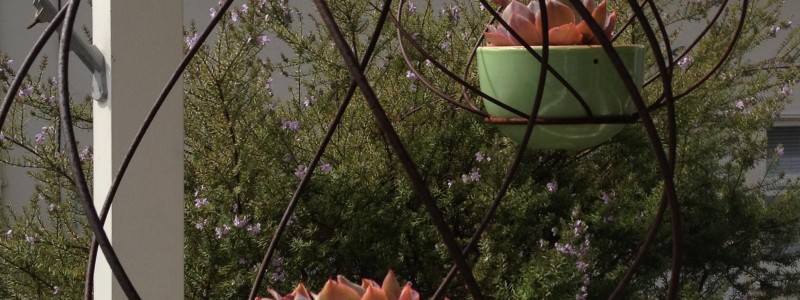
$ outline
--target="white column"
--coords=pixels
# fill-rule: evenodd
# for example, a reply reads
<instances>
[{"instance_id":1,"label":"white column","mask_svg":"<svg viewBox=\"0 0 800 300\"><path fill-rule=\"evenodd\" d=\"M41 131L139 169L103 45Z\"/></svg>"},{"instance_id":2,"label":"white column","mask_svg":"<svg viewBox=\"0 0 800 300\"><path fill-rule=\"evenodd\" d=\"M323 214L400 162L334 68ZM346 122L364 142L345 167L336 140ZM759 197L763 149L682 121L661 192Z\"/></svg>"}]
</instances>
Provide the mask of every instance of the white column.
<instances>
[{"instance_id":1,"label":"white column","mask_svg":"<svg viewBox=\"0 0 800 300\"><path fill-rule=\"evenodd\" d=\"M109 91L108 100L94 104L94 197L96 206L100 208L126 151L152 104L183 56L182 0L94 0L93 5L93 42L105 56ZM105 226L116 252L142 299L183 299L183 131L182 84L178 83L166 101L131 163L118 192ZM126 299L100 253L95 276L95 299Z\"/></svg>"}]
</instances>

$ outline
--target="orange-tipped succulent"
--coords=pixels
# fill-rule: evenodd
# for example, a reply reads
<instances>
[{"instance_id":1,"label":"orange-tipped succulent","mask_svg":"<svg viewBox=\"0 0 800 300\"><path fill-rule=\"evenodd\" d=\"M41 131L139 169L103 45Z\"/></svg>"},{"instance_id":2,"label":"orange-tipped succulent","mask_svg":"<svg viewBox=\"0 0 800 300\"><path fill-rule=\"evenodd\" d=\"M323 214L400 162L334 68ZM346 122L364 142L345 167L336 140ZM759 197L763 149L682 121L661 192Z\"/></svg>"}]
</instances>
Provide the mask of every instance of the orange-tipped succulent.
<instances>
[{"instance_id":1,"label":"orange-tipped succulent","mask_svg":"<svg viewBox=\"0 0 800 300\"><path fill-rule=\"evenodd\" d=\"M558 0L545 0L548 20L548 36L550 45L588 45L599 44L599 40L592 32L585 20L581 20L573 7ZM541 12L539 0L531 0L528 6L515 0L494 0L494 2L503 5L502 18L523 40L527 45L542 45L542 29ZM594 19L603 29L606 36L610 39L618 18L616 12L608 13L606 0L604 0L598 4L593 0L583 0L583 4L591 13ZM521 45L502 24L488 25L484 35L488 41L488 46L517 46Z\"/></svg>"},{"instance_id":2,"label":"orange-tipped succulent","mask_svg":"<svg viewBox=\"0 0 800 300\"><path fill-rule=\"evenodd\" d=\"M301 282L292 293L282 296L273 289L269 289L269 293L272 298L257 298L254 300L419 300L420 296L416 291L412 289L411 283L407 283L402 289L393 272L389 270L381 285L369 279L362 279L362 284L358 285L351 282L342 276L337 276L337 280L329 279L321 291L317 294L309 292Z\"/></svg>"}]
</instances>

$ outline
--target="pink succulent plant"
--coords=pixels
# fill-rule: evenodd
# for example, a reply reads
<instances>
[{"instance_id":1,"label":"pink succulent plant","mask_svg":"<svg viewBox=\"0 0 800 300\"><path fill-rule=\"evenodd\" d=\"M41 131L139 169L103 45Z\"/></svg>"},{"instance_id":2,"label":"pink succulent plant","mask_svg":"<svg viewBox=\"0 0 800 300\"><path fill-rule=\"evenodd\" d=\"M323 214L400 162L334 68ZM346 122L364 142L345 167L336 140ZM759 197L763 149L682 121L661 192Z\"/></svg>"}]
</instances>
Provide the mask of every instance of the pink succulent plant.
<instances>
[{"instance_id":1,"label":"pink succulent plant","mask_svg":"<svg viewBox=\"0 0 800 300\"><path fill-rule=\"evenodd\" d=\"M549 44L554 45L588 45L599 44L598 38L593 34L585 20L580 20L577 13L572 6L563 3L559 0L545 0L548 19ZM492 0L498 4L503 5L502 18L528 45L542 45L541 11L538 0L531 0L529 4L525 5L515 0ZM603 29L606 36L610 39L618 18L616 12L608 14L607 5L605 0L596 5L594 0L584 0L583 4L591 13L594 19ZM483 33L488 41L488 46L517 46L521 45L502 24L487 25L487 30Z\"/></svg>"},{"instance_id":2,"label":"pink succulent plant","mask_svg":"<svg viewBox=\"0 0 800 300\"><path fill-rule=\"evenodd\" d=\"M358 285L351 282L343 276L337 276L337 280L329 279L321 291L317 294L309 292L303 284L299 283L297 287L292 293L282 296L273 289L269 289L268 291L272 298L264 298L258 297L254 300L419 300L420 296L416 291L412 289L411 283L407 283L402 289L393 272L389 270L381 286L371 279L362 279L362 284Z\"/></svg>"}]
</instances>

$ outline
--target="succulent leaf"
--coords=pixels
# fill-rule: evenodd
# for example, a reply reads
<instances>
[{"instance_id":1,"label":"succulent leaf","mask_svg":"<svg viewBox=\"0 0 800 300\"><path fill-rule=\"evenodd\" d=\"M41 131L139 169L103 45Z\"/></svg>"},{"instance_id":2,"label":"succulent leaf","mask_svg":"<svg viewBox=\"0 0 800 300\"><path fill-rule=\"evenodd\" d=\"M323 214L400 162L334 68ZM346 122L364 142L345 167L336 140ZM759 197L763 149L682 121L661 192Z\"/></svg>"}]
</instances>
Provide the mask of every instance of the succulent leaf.
<instances>
[{"instance_id":1,"label":"succulent leaf","mask_svg":"<svg viewBox=\"0 0 800 300\"><path fill-rule=\"evenodd\" d=\"M382 283L382 288L384 292L389 299L397 299L400 295L401 291L401 287L392 270L389 270Z\"/></svg>"}]
</instances>

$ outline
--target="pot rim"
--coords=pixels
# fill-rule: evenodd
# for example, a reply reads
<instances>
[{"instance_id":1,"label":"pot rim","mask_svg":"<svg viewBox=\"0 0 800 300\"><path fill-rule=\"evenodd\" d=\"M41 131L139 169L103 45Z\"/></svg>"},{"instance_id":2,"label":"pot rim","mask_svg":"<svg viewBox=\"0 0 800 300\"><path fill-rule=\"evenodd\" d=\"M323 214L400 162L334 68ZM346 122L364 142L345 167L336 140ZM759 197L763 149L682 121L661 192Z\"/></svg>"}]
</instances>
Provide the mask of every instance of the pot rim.
<instances>
[{"instance_id":1,"label":"pot rim","mask_svg":"<svg viewBox=\"0 0 800 300\"><path fill-rule=\"evenodd\" d=\"M602 50L604 48L600 45L550 45L548 49L598 49ZM528 50L523 46L479 46L478 49L483 50L499 51L504 50ZM624 44L622 45L611 45L615 48L640 48L644 50L645 46L641 44ZM536 49L541 49L544 47L542 45L538 45L534 46L532 44L531 48Z\"/></svg>"}]
</instances>

